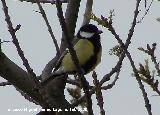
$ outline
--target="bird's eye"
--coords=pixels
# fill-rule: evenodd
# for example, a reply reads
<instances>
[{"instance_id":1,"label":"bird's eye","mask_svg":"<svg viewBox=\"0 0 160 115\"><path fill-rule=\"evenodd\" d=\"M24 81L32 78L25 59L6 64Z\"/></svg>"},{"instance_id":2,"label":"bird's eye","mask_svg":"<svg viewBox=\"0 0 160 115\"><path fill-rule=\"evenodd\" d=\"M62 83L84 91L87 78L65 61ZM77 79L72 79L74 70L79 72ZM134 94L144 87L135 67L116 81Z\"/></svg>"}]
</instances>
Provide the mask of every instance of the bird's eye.
<instances>
[{"instance_id":1,"label":"bird's eye","mask_svg":"<svg viewBox=\"0 0 160 115\"><path fill-rule=\"evenodd\" d=\"M85 32L80 32L80 36L84 38L91 38L94 34L95 33Z\"/></svg>"}]
</instances>

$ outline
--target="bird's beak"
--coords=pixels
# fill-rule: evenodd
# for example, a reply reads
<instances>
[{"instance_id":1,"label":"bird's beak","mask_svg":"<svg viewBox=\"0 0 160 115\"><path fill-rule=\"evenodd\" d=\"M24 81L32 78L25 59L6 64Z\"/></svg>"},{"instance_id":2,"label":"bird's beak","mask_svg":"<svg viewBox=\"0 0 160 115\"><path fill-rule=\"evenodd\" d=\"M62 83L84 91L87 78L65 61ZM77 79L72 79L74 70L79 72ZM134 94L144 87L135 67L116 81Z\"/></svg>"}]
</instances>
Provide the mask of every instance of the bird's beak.
<instances>
[{"instance_id":1,"label":"bird's beak","mask_svg":"<svg viewBox=\"0 0 160 115\"><path fill-rule=\"evenodd\" d=\"M97 34L100 34L104 32L100 30L99 30L98 29Z\"/></svg>"}]
</instances>

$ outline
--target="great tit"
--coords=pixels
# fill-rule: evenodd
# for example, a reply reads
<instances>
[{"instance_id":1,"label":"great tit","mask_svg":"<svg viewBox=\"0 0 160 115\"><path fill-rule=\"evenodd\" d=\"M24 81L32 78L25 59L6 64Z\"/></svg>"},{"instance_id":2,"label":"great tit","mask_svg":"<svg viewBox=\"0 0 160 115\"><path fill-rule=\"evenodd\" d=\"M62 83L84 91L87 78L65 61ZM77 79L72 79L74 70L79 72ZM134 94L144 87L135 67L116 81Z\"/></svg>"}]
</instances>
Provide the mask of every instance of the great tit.
<instances>
[{"instance_id":1,"label":"great tit","mask_svg":"<svg viewBox=\"0 0 160 115\"><path fill-rule=\"evenodd\" d=\"M98 29L95 25L91 24L87 24L83 26L82 26L78 32L76 36L78 40L78 42L74 45L74 49L76 52L79 62L80 65L85 75L86 74L90 72L99 64L101 60L102 50L101 44L100 35L102 32L102 31ZM53 76L55 73L55 75L68 74L76 74L76 68L69 52L70 51L65 51L59 60L53 72Z\"/></svg>"}]
</instances>

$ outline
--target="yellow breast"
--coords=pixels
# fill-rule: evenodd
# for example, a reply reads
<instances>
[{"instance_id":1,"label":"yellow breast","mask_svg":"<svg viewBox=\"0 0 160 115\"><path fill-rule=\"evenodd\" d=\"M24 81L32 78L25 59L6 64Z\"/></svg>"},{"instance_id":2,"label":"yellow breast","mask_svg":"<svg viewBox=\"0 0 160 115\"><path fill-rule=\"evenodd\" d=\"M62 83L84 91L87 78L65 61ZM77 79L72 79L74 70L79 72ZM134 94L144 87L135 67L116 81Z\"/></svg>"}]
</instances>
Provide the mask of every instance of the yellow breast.
<instances>
[{"instance_id":1,"label":"yellow breast","mask_svg":"<svg viewBox=\"0 0 160 115\"><path fill-rule=\"evenodd\" d=\"M74 48L76 52L80 65L86 64L85 63L86 61L90 59L90 57L94 54L93 49L94 51L94 48L93 44L86 39L81 39L75 44ZM76 71L75 68L75 66L71 58L71 57L70 53L68 53L64 56L64 60L63 58L61 66L63 66L64 71L68 72L75 71Z\"/></svg>"}]
</instances>

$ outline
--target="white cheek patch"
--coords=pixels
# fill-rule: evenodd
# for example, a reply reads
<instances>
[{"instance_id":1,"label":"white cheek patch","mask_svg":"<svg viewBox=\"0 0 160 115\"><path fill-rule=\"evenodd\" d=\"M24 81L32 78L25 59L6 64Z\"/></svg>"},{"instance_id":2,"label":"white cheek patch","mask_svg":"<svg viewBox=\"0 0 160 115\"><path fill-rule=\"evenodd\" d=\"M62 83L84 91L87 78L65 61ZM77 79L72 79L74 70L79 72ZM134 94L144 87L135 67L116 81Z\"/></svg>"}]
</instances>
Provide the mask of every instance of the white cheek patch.
<instances>
[{"instance_id":1,"label":"white cheek patch","mask_svg":"<svg viewBox=\"0 0 160 115\"><path fill-rule=\"evenodd\" d=\"M95 33L84 32L80 32L80 36L86 38L91 38L94 34Z\"/></svg>"}]
</instances>

